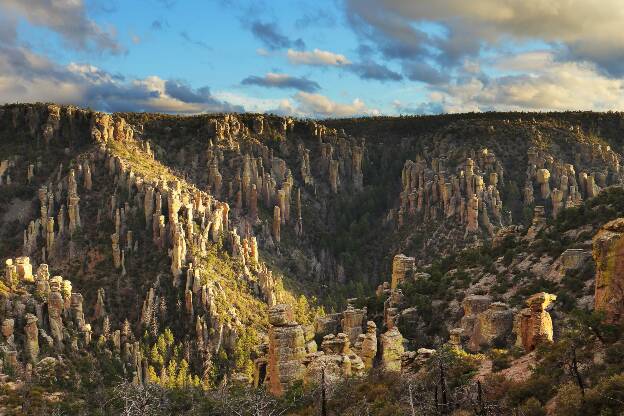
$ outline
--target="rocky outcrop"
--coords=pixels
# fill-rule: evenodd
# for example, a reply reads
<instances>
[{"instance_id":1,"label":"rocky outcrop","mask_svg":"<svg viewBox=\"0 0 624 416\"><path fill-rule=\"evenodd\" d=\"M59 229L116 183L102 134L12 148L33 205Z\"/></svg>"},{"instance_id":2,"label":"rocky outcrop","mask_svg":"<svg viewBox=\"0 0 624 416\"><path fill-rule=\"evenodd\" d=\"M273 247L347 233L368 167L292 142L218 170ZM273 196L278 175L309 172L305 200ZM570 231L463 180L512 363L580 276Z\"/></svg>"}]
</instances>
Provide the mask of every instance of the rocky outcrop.
<instances>
[{"instance_id":1,"label":"rocky outcrop","mask_svg":"<svg viewBox=\"0 0 624 416\"><path fill-rule=\"evenodd\" d=\"M304 333L302 327L294 321L294 317L292 309L289 305L281 304L269 309L269 322L271 326L269 330L269 340L267 374L267 381L270 393L281 396L291 384L298 380L303 380L305 373L305 367L303 363L306 354Z\"/></svg>"},{"instance_id":2,"label":"rocky outcrop","mask_svg":"<svg viewBox=\"0 0 624 416\"><path fill-rule=\"evenodd\" d=\"M304 361L306 368L306 372L305 379L306 383L319 384L324 374L326 383L334 383L349 377L362 375L364 369L364 365L361 359L351 350L349 340L347 335L343 333L335 335L331 334L324 337L321 346L321 351L314 353L308 355Z\"/></svg>"},{"instance_id":3,"label":"rocky outcrop","mask_svg":"<svg viewBox=\"0 0 624 416\"><path fill-rule=\"evenodd\" d=\"M392 266L391 289L393 290L397 288L406 278L410 273L414 271L415 265L415 258L406 256L403 254L398 254L394 256Z\"/></svg>"},{"instance_id":4,"label":"rocky outcrop","mask_svg":"<svg viewBox=\"0 0 624 416\"><path fill-rule=\"evenodd\" d=\"M356 309L349 305L342 315L341 324L342 332L348 335L349 340L353 345L357 341L359 337L362 333L362 329L363 321L366 316L366 308L360 309Z\"/></svg>"},{"instance_id":5,"label":"rocky outcrop","mask_svg":"<svg viewBox=\"0 0 624 416\"><path fill-rule=\"evenodd\" d=\"M377 355L377 329L376 324L372 321L368 321L366 333L359 336L358 344L359 354L363 362L365 370L369 370L373 367L374 361Z\"/></svg>"},{"instance_id":6,"label":"rocky outcrop","mask_svg":"<svg viewBox=\"0 0 624 416\"><path fill-rule=\"evenodd\" d=\"M433 221L453 221L464 225L466 233L476 233L482 225L492 235L496 226L502 225L502 202L498 187L504 176L502 166L493 152L487 149L481 149L477 152L472 151L470 157L466 157L458 166L446 166L447 160L440 158L428 158L419 154L414 161L410 160L406 161L402 174L403 191L400 196L400 206L398 212L398 225L402 226L407 218L415 218L425 223ZM456 170L459 174L453 175ZM484 178L487 178L487 185Z\"/></svg>"},{"instance_id":7,"label":"rocky outcrop","mask_svg":"<svg viewBox=\"0 0 624 416\"><path fill-rule=\"evenodd\" d=\"M607 320L612 323L624 323L624 219L619 218L604 225L594 237L592 254L596 265L594 308L605 313Z\"/></svg>"},{"instance_id":8,"label":"rocky outcrop","mask_svg":"<svg viewBox=\"0 0 624 416\"><path fill-rule=\"evenodd\" d=\"M15 324L15 320L11 318L7 318L2 321L1 333L2 331L2 344L3 344L11 348L15 348L14 330Z\"/></svg>"},{"instance_id":9,"label":"rocky outcrop","mask_svg":"<svg viewBox=\"0 0 624 416\"><path fill-rule=\"evenodd\" d=\"M281 240L281 211L279 207L280 206L275 206L273 212L273 224L272 228L273 234L273 239L274 237L276 243L279 243Z\"/></svg>"},{"instance_id":10,"label":"rocky outcrop","mask_svg":"<svg viewBox=\"0 0 624 416\"><path fill-rule=\"evenodd\" d=\"M35 364L38 360L39 352L39 344L38 340L39 336L39 333L37 325L38 319L35 315L30 314L26 314L25 318L26 322L24 329L25 335L25 342L24 349L25 355L28 361Z\"/></svg>"},{"instance_id":11,"label":"rocky outcrop","mask_svg":"<svg viewBox=\"0 0 624 416\"><path fill-rule=\"evenodd\" d=\"M470 295L465 297L462 302L463 312L463 316L460 321L460 326L463 330L464 334L468 336L474 332L474 328L478 315L483 312L486 311L492 302L491 297L486 295Z\"/></svg>"},{"instance_id":12,"label":"rocky outcrop","mask_svg":"<svg viewBox=\"0 0 624 416\"><path fill-rule=\"evenodd\" d=\"M63 281L62 277L58 276L54 276L50 281L50 292L48 302L48 309L49 325L52 337L57 348L62 348L64 336L64 326L62 316L65 304L61 293L61 289Z\"/></svg>"},{"instance_id":13,"label":"rocky outcrop","mask_svg":"<svg viewBox=\"0 0 624 416\"><path fill-rule=\"evenodd\" d=\"M486 310L477 314L474 324L472 333L469 334L468 350L473 351L477 351L494 346L502 347L507 345L507 338L511 333L513 325L513 312L505 303L499 302L495 302L490 304Z\"/></svg>"},{"instance_id":14,"label":"rocky outcrop","mask_svg":"<svg viewBox=\"0 0 624 416\"><path fill-rule=\"evenodd\" d=\"M381 342L381 365L384 370L397 372L401 370L401 358L404 352L403 338L398 328L394 327L381 335L380 344Z\"/></svg>"},{"instance_id":15,"label":"rocky outcrop","mask_svg":"<svg viewBox=\"0 0 624 416\"><path fill-rule=\"evenodd\" d=\"M591 252L581 249L566 249L561 255L560 257L563 268L567 271L572 271L581 269L591 257Z\"/></svg>"},{"instance_id":16,"label":"rocky outcrop","mask_svg":"<svg viewBox=\"0 0 624 416\"><path fill-rule=\"evenodd\" d=\"M543 206L535 206L533 213L532 223L527 232L525 238L530 241L534 239L541 230L545 227L546 223L545 210Z\"/></svg>"},{"instance_id":17,"label":"rocky outcrop","mask_svg":"<svg viewBox=\"0 0 624 416\"><path fill-rule=\"evenodd\" d=\"M516 335L516 345L523 348L527 352L531 352L541 343L553 341L553 326L551 316L545 309L556 299L555 295L549 294L544 292L540 292L531 296L526 302L528 306L517 314L514 323L514 332Z\"/></svg>"},{"instance_id":18,"label":"rocky outcrop","mask_svg":"<svg viewBox=\"0 0 624 416\"><path fill-rule=\"evenodd\" d=\"M505 303L499 302L492 302L491 296L479 295L471 295L466 297L462 303L464 314L460 321L460 328L454 329L455 332L450 342L455 345L461 345L463 337L467 339L467 350L475 352L495 346L501 347L507 344L507 339L511 334L513 326L513 312Z\"/></svg>"}]
</instances>

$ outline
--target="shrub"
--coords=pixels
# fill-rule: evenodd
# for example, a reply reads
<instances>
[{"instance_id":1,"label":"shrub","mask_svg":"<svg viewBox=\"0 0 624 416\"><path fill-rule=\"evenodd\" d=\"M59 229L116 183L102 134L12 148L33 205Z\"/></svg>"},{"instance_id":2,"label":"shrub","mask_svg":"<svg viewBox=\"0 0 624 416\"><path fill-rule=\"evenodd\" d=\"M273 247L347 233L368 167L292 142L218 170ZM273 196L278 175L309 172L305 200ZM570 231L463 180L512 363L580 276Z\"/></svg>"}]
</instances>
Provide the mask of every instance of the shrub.
<instances>
[{"instance_id":1,"label":"shrub","mask_svg":"<svg viewBox=\"0 0 624 416\"><path fill-rule=\"evenodd\" d=\"M568 383L563 385L559 388L556 400L555 415L558 416L582 416L582 396L579 388L576 384Z\"/></svg>"},{"instance_id":2,"label":"shrub","mask_svg":"<svg viewBox=\"0 0 624 416\"><path fill-rule=\"evenodd\" d=\"M545 416L546 413L539 400L533 397L531 397L524 402L519 408L520 413L524 416Z\"/></svg>"}]
</instances>

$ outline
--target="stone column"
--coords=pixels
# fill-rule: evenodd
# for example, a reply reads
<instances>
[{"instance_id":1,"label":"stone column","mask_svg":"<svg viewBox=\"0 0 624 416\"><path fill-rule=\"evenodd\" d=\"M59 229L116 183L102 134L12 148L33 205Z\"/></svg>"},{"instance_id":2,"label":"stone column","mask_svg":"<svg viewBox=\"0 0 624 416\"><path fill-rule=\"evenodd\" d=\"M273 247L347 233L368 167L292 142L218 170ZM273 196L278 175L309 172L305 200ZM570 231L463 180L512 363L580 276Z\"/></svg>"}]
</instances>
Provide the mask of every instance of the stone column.
<instances>
[{"instance_id":1,"label":"stone column","mask_svg":"<svg viewBox=\"0 0 624 416\"><path fill-rule=\"evenodd\" d=\"M8 318L3 320L1 329L3 340L9 347L13 348L15 347L14 340L14 326L15 322L13 318L12 320Z\"/></svg>"},{"instance_id":2,"label":"stone column","mask_svg":"<svg viewBox=\"0 0 624 416\"><path fill-rule=\"evenodd\" d=\"M537 181L540 186L541 196L543 199L547 199L550 195L550 185L549 187L550 172L546 169L537 169Z\"/></svg>"},{"instance_id":3,"label":"stone column","mask_svg":"<svg viewBox=\"0 0 624 416\"><path fill-rule=\"evenodd\" d=\"M342 315L341 324L342 332L348 336L351 343L355 344L358 339L359 335L362 334L362 324L366 314L366 308L360 309L356 309L349 305Z\"/></svg>"},{"instance_id":4,"label":"stone column","mask_svg":"<svg viewBox=\"0 0 624 416\"><path fill-rule=\"evenodd\" d=\"M55 239L54 228L54 219L53 217L49 217L46 223L46 250L48 254L49 257L51 257L53 251Z\"/></svg>"},{"instance_id":5,"label":"stone column","mask_svg":"<svg viewBox=\"0 0 624 416\"><path fill-rule=\"evenodd\" d=\"M111 235L111 241L113 260L114 267L117 269L121 268L121 252L119 242L119 234L115 233Z\"/></svg>"},{"instance_id":6,"label":"stone column","mask_svg":"<svg viewBox=\"0 0 624 416\"><path fill-rule=\"evenodd\" d=\"M70 196L69 199L68 209L69 219L69 227L70 235L74 233L76 229L80 226L79 207L79 202L80 198L77 196Z\"/></svg>"},{"instance_id":7,"label":"stone column","mask_svg":"<svg viewBox=\"0 0 624 416\"><path fill-rule=\"evenodd\" d=\"M252 223L253 223L257 222L258 218L258 212L257 203L258 197L257 192L257 188L256 184L252 184L251 187L249 201L250 199L250 216Z\"/></svg>"},{"instance_id":8,"label":"stone column","mask_svg":"<svg viewBox=\"0 0 624 416\"><path fill-rule=\"evenodd\" d=\"M415 258L406 256L403 254L399 254L394 256L392 267L391 289L394 290L405 280L407 273L412 272L415 267Z\"/></svg>"},{"instance_id":9,"label":"stone column","mask_svg":"<svg viewBox=\"0 0 624 416\"><path fill-rule=\"evenodd\" d=\"M61 292L60 293L63 278L57 275L50 280L50 285L51 291L48 300L48 310L49 324L52 338L53 338L57 347L62 346L64 328L62 319L62 315L64 307L64 301Z\"/></svg>"},{"instance_id":10,"label":"stone column","mask_svg":"<svg viewBox=\"0 0 624 416\"><path fill-rule=\"evenodd\" d=\"M276 205L274 208L273 225L273 236L276 242L279 243L281 238L280 237L280 231L281 219L280 210L279 206Z\"/></svg>"},{"instance_id":11,"label":"stone column","mask_svg":"<svg viewBox=\"0 0 624 416\"><path fill-rule=\"evenodd\" d=\"M373 366L374 360L377 354L377 347L376 324L372 321L367 321L367 330L362 341L360 355L364 364L366 370L371 369Z\"/></svg>"},{"instance_id":12,"label":"stone column","mask_svg":"<svg viewBox=\"0 0 624 416\"><path fill-rule=\"evenodd\" d=\"M382 363L382 367L387 371L399 372L401 369L401 357L404 352L403 342L403 338L397 327L393 327L381 336L382 358L381 356Z\"/></svg>"},{"instance_id":13,"label":"stone column","mask_svg":"<svg viewBox=\"0 0 624 416\"><path fill-rule=\"evenodd\" d=\"M269 390L272 394L280 396L289 387L296 381L303 380L305 373L305 367L303 363L306 354L304 333L302 327L294 321L294 315L292 309L289 305L281 304L274 307L269 310L269 322L271 326L269 330L269 352L267 369L269 384Z\"/></svg>"},{"instance_id":14,"label":"stone column","mask_svg":"<svg viewBox=\"0 0 624 416\"><path fill-rule=\"evenodd\" d=\"M34 314L27 313L25 317L26 323L24 328L25 336L25 343L24 348L26 357L29 362L35 364L38 360L39 349L38 336L38 330L37 325L38 319Z\"/></svg>"},{"instance_id":15,"label":"stone column","mask_svg":"<svg viewBox=\"0 0 624 416\"><path fill-rule=\"evenodd\" d=\"M338 193L338 188L340 183L339 176L339 162L336 160L330 160L329 165L329 179L331 190L334 194Z\"/></svg>"}]
</instances>

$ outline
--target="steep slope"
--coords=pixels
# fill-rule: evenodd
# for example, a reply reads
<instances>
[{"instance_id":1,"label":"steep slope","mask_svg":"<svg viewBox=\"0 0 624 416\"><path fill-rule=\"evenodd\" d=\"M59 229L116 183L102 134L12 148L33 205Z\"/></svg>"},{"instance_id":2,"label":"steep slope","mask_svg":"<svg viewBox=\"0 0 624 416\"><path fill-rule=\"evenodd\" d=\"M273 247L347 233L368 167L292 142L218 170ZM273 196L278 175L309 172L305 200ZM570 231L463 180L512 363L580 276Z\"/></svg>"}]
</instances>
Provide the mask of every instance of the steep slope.
<instances>
[{"instance_id":1,"label":"steep slope","mask_svg":"<svg viewBox=\"0 0 624 416\"><path fill-rule=\"evenodd\" d=\"M49 273L39 273L36 280L20 278L3 289L4 320L16 318L18 365L27 364L21 324L25 312L31 312L38 317L39 329L60 335L54 344L56 351L65 352L68 345L89 349L88 337L121 353L127 375L142 378L166 377L165 363L150 350L167 332L180 347L177 359L184 359L190 376L198 376L207 386L234 372L249 378L253 371L251 356L260 336L267 328L266 309L278 301L296 304L299 320L310 320L311 310L283 289L279 272L270 271L260 257L255 237L245 229L247 217L230 212L227 204L200 190L181 175L155 159L149 143L134 136L134 130L122 117L51 105L5 106L2 116L2 225L3 256L7 261L7 279L12 282L13 268L8 265L30 263L36 270L45 264ZM64 317L68 317L73 290L81 293L79 310L84 299L84 316L71 333L64 333L66 325L48 319L48 275L64 276L66 289ZM13 339L6 347L8 351L16 347ZM32 296L41 286L44 294Z\"/></svg>"},{"instance_id":2,"label":"steep slope","mask_svg":"<svg viewBox=\"0 0 624 416\"><path fill-rule=\"evenodd\" d=\"M558 340L575 310L593 306L595 265L591 257L591 239L606 222L622 215L622 114L567 113L531 114L508 113L315 121L251 114L220 114L185 117L156 114L107 114L50 104L8 105L0 108L0 253L6 262L5 278L0 288L4 372L9 380L33 378L38 384L67 391L75 389L82 401L94 390L93 374L99 374L110 388L121 378L139 385L212 388L228 381L263 384L280 395L300 381L313 385L328 367L331 380L376 369L418 371L429 356L448 343L471 352L455 357L460 368L491 373L482 363L509 360L517 348L533 349L543 337ZM547 315L553 325L537 335L527 329ZM64 374L62 384L46 382L49 372Z\"/></svg>"}]
</instances>

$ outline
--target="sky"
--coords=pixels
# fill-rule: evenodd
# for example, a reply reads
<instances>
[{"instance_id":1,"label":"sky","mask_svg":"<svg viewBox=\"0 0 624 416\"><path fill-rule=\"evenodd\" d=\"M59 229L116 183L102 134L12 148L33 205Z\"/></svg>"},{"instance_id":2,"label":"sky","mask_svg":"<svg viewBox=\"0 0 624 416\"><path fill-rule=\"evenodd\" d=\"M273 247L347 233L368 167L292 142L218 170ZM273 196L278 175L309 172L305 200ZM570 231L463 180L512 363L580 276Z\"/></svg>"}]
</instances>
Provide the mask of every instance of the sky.
<instances>
[{"instance_id":1,"label":"sky","mask_svg":"<svg viewBox=\"0 0 624 416\"><path fill-rule=\"evenodd\" d=\"M192 114L204 112L262 112L316 118L411 114L433 114L479 111L624 110L624 0L157 0L0 0L0 103L45 101L77 105L103 111L141 111Z\"/></svg>"}]
</instances>

